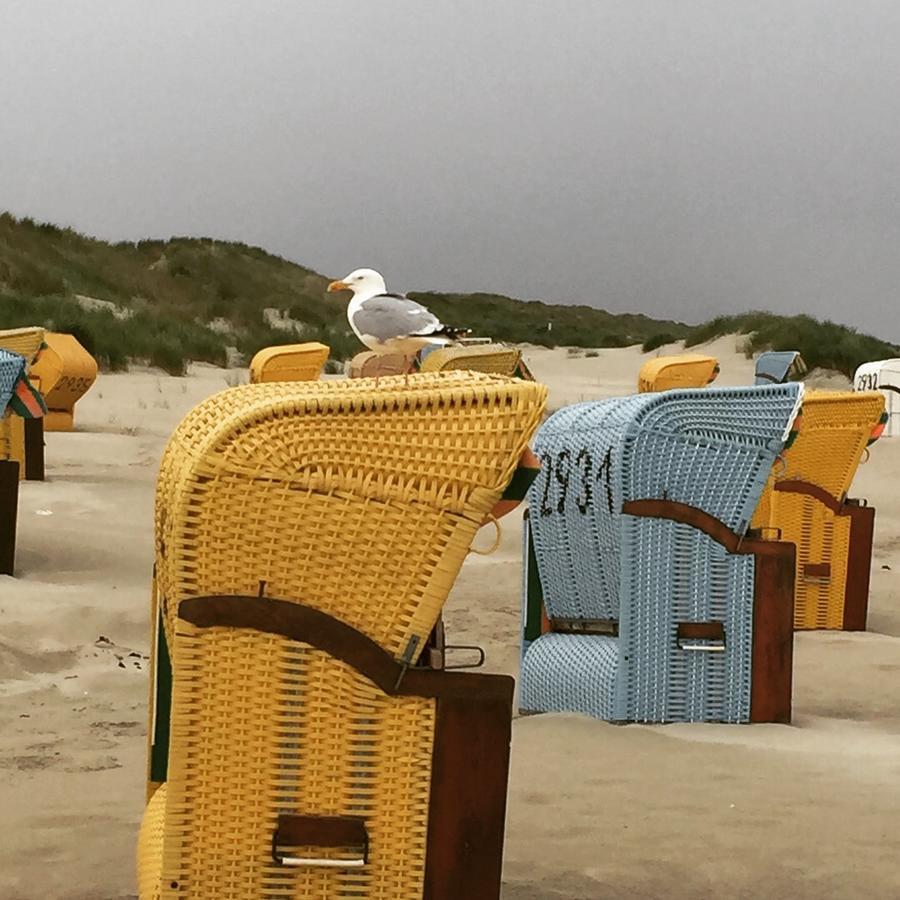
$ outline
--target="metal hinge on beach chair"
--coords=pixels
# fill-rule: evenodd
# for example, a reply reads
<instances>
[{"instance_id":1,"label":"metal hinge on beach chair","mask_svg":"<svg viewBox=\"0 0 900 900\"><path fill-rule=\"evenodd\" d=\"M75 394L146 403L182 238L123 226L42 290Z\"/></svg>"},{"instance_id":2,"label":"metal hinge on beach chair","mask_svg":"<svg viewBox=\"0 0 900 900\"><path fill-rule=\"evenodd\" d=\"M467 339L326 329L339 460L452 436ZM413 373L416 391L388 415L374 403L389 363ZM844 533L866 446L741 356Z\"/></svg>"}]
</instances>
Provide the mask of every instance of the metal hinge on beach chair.
<instances>
[{"instance_id":1,"label":"metal hinge on beach chair","mask_svg":"<svg viewBox=\"0 0 900 900\"><path fill-rule=\"evenodd\" d=\"M446 633L442 616L436 624L429 637L424 650L417 665L434 669L445 670L456 670L480 668L484 665L486 658L484 649L476 645L448 644L446 640ZM475 662L448 664L446 655L458 651L476 653L476 658Z\"/></svg>"}]
</instances>

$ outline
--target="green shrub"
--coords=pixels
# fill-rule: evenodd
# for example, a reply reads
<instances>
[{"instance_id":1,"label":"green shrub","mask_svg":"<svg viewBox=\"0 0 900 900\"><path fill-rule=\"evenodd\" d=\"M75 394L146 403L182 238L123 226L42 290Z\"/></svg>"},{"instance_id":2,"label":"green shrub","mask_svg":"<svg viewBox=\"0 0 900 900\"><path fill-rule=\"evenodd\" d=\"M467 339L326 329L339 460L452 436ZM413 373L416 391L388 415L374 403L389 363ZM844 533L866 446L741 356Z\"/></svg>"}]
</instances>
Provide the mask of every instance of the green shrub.
<instances>
[{"instance_id":1,"label":"green shrub","mask_svg":"<svg viewBox=\"0 0 900 900\"><path fill-rule=\"evenodd\" d=\"M856 368L864 362L898 355L900 350L897 346L867 335L860 335L855 329L803 315L788 317L758 312L734 316L722 316L694 329L686 341L686 346L693 346L726 334L738 333L750 335L745 349L749 357L764 350L798 350L810 368L823 368L836 370L852 378Z\"/></svg>"},{"instance_id":2,"label":"green shrub","mask_svg":"<svg viewBox=\"0 0 900 900\"><path fill-rule=\"evenodd\" d=\"M642 353L648 353L665 345L673 343L679 339L669 332L661 332L650 336L642 343Z\"/></svg>"},{"instance_id":3,"label":"green shrub","mask_svg":"<svg viewBox=\"0 0 900 900\"><path fill-rule=\"evenodd\" d=\"M188 360L184 346L178 340L170 336L165 336L156 340L150 350L149 361L151 365L161 368L171 375L182 376L186 373Z\"/></svg>"}]
</instances>

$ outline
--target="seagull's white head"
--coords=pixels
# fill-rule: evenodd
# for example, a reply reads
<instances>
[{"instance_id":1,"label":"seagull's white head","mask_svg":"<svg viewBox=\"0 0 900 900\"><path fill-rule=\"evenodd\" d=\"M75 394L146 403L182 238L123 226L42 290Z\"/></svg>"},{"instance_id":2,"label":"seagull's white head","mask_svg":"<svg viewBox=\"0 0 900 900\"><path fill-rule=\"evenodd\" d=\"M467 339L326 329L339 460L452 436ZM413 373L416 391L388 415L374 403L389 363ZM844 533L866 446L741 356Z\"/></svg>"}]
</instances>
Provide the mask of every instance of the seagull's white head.
<instances>
[{"instance_id":1,"label":"seagull's white head","mask_svg":"<svg viewBox=\"0 0 900 900\"><path fill-rule=\"evenodd\" d=\"M340 280L331 282L327 288L328 293L343 290L351 290L355 296L361 294L370 296L387 292L385 282L381 274L372 269L360 268L352 272Z\"/></svg>"}]
</instances>

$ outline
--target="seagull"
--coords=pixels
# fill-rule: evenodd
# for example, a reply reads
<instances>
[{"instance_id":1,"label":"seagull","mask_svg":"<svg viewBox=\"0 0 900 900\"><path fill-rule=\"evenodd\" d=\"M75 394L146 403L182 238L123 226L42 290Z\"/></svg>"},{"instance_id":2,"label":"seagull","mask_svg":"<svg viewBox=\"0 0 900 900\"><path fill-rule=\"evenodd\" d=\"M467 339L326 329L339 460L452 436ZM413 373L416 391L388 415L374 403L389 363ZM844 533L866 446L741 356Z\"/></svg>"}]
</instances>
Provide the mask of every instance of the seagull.
<instances>
[{"instance_id":1,"label":"seagull","mask_svg":"<svg viewBox=\"0 0 900 900\"><path fill-rule=\"evenodd\" d=\"M328 292L348 290L354 293L347 310L347 317L352 330L364 345L379 355L398 354L411 357L425 346L444 346L456 344L458 336L470 333L470 329L463 329L446 326L427 308L402 294L388 293L383 277L374 269L360 268L340 280L331 282L327 288Z\"/></svg>"}]
</instances>

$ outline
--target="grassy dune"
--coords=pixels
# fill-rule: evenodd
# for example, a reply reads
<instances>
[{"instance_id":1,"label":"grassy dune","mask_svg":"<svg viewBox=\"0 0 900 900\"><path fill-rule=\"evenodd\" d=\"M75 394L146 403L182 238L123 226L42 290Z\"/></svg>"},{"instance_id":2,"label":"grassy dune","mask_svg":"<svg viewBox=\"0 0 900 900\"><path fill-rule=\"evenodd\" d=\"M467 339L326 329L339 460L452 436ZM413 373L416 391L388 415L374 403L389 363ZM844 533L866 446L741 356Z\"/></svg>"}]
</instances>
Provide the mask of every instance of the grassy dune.
<instances>
[{"instance_id":1,"label":"grassy dune","mask_svg":"<svg viewBox=\"0 0 900 900\"><path fill-rule=\"evenodd\" d=\"M342 362L360 349L345 320L346 298L325 294L328 279L312 270L245 244L197 238L110 243L84 236L76 231L2 213L0 217L0 328L37 324L75 334L107 370L125 369L131 360L142 360L179 375L191 359L223 365L230 359L247 359L261 347L296 340L319 340L331 346L334 363ZM800 349L809 363L851 373L861 361L900 354L900 349L845 327L803 316L784 317L761 313L719 318L699 327L653 319L643 315L615 314L585 306L560 306L490 294L412 293L448 323L462 325L501 341L584 347L615 347L642 343L646 351L681 338L692 345L730 331L750 334L750 348ZM292 323L293 333L273 326L273 318Z\"/></svg>"}]
</instances>

